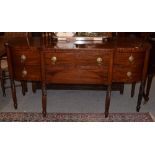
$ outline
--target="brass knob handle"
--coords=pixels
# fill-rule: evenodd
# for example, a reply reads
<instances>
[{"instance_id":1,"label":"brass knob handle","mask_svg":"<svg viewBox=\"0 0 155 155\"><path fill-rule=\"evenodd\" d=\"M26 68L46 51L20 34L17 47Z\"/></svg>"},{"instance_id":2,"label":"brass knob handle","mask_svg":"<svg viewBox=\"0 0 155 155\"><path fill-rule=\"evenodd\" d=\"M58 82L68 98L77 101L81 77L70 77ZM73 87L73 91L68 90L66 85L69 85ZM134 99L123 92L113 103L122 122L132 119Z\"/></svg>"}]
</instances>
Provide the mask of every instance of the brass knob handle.
<instances>
[{"instance_id":1,"label":"brass knob handle","mask_svg":"<svg viewBox=\"0 0 155 155\"><path fill-rule=\"evenodd\" d=\"M99 65L103 63L101 62L103 61L101 57L98 57L97 60L97 62Z\"/></svg>"},{"instance_id":2,"label":"brass knob handle","mask_svg":"<svg viewBox=\"0 0 155 155\"><path fill-rule=\"evenodd\" d=\"M132 75L132 72L127 72L127 75L130 79Z\"/></svg>"},{"instance_id":3,"label":"brass knob handle","mask_svg":"<svg viewBox=\"0 0 155 155\"><path fill-rule=\"evenodd\" d=\"M27 75L27 71L24 69L22 72L22 77L25 77Z\"/></svg>"},{"instance_id":4,"label":"brass knob handle","mask_svg":"<svg viewBox=\"0 0 155 155\"><path fill-rule=\"evenodd\" d=\"M51 59L52 63L55 64L57 60L57 57L53 56Z\"/></svg>"},{"instance_id":5,"label":"brass knob handle","mask_svg":"<svg viewBox=\"0 0 155 155\"><path fill-rule=\"evenodd\" d=\"M26 56L25 55L21 55L21 60L22 64L26 59Z\"/></svg>"},{"instance_id":6,"label":"brass knob handle","mask_svg":"<svg viewBox=\"0 0 155 155\"><path fill-rule=\"evenodd\" d=\"M129 61L132 63L134 60L134 58L132 54L129 58Z\"/></svg>"}]
</instances>

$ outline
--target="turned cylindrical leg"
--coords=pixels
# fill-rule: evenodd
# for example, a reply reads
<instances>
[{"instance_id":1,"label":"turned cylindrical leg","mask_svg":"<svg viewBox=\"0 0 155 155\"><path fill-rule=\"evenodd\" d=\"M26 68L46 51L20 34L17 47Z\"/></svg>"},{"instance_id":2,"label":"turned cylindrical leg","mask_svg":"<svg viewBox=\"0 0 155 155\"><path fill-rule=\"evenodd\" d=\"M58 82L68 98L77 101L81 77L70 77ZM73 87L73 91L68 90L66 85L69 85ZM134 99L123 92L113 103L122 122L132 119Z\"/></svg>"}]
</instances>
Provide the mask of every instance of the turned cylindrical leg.
<instances>
[{"instance_id":1,"label":"turned cylindrical leg","mask_svg":"<svg viewBox=\"0 0 155 155\"><path fill-rule=\"evenodd\" d=\"M109 113L110 102L111 94L111 85L109 85L107 89L106 95L105 106L105 117L108 117Z\"/></svg>"}]
</instances>

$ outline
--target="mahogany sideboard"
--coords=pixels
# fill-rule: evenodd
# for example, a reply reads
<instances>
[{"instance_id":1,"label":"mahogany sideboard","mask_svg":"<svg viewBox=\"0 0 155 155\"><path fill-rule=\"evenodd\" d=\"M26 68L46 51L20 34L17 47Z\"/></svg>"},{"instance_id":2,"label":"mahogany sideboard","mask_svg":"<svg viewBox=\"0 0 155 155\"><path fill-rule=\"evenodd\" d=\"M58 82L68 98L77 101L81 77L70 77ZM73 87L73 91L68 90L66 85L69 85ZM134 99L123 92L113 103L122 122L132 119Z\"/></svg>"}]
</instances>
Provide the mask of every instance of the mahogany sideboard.
<instances>
[{"instance_id":1,"label":"mahogany sideboard","mask_svg":"<svg viewBox=\"0 0 155 155\"><path fill-rule=\"evenodd\" d=\"M42 86L42 110L43 116L46 116L46 101L47 95L46 84L78 84L83 85L88 84L92 84L96 85L101 84L107 85L107 89L105 103L105 117L107 117L109 113L110 100L111 96L111 87L112 83L132 83L141 82L140 86L136 110L139 111L144 91L144 89L147 72L150 48L150 44L140 39L123 38L117 39L112 39L108 41L83 41L77 42L69 41L60 41L44 40L40 38L30 38L27 41L26 38L15 38L6 43L6 48L8 59L9 70L10 74L11 82L12 95L14 103L14 107L17 108L16 88L15 87L14 80L21 81L27 81L40 82Z\"/></svg>"}]
</instances>

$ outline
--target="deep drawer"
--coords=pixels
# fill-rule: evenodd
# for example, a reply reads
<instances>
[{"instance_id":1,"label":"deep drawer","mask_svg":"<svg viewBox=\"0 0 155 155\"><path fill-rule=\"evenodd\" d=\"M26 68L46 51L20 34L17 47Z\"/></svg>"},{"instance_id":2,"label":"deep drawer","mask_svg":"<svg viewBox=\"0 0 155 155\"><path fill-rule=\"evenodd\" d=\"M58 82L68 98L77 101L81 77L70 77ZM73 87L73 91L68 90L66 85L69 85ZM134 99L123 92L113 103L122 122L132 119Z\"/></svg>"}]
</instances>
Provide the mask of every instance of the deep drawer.
<instances>
[{"instance_id":1,"label":"deep drawer","mask_svg":"<svg viewBox=\"0 0 155 155\"><path fill-rule=\"evenodd\" d=\"M76 68L72 66L68 67L62 66L63 67L57 66L52 67L50 66L46 66L46 79L48 83L66 84L102 84L107 82L108 80L108 72L106 67L100 67L96 66L92 67L86 66L88 67L76 67Z\"/></svg>"}]
</instances>

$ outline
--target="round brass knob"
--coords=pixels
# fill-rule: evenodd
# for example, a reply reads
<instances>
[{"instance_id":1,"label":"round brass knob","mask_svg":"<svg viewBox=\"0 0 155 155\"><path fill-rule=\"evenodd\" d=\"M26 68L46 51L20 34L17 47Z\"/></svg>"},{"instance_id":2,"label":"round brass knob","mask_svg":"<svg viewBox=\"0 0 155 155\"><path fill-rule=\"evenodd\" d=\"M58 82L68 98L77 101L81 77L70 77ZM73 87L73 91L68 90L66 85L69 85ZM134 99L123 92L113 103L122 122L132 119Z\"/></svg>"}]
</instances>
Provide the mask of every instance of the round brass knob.
<instances>
[{"instance_id":1,"label":"round brass knob","mask_svg":"<svg viewBox=\"0 0 155 155\"><path fill-rule=\"evenodd\" d=\"M27 71L24 69L22 72L22 76L25 77L27 75Z\"/></svg>"},{"instance_id":2,"label":"round brass knob","mask_svg":"<svg viewBox=\"0 0 155 155\"><path fill-rule=\"evenodd\" d=\"M99 57L97 58L97 62L99 65L102 64L102 59L103 58Z\"/></svg>"},{"instance_id":3,"label":"round brass knob","mask_svg":"<svg viewBox=\"0 0 155 155\"><path fill-rule=\"evenodd\" d=\"M53 56L51 59L52 63L55 64L57 60L57 57Z\"/></svg>"},{"instance_id":4,"label":"round brass knob","mask_svg":"<svg viewBox=\"0 0 155 155\"><path fill-rule=\"evenodd\" d=\"M26 56L25 55L21 55L21 60L22 64L26 59Z\"/></svg>"},{"instance_id":5,"label":"round brass knob","mask_svg":"<svg viewBox=\"0 0 155 155\"><path fill-rule=\"evenodd\" d=\"M132 72L127 72L127 75L130 79L132 75Z\"/></svg>"},{"instance_id":6,"label":"round brass knob","mask_svg":"<svg viewBox=\"0 0 155 155\"><path fill-rule=\"evenodd\" d=\"M132 54L129 58L129 61L132 62L134 61L134 58Z\"/></svg>"}]
</instances>

